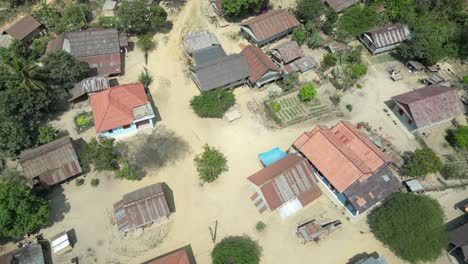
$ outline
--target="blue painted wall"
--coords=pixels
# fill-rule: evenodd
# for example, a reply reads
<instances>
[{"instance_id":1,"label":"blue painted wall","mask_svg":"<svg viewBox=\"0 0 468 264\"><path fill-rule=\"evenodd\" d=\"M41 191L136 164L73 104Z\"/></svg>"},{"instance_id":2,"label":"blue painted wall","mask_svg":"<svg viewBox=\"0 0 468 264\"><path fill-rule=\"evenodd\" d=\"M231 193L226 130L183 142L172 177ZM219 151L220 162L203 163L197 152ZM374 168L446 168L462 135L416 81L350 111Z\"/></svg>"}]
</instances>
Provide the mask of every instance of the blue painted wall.
<instances>
[{"instance_id":1,"label":"blue painted wall","mask_svg":"<svg viewBox=\"0 0 468 264\"><path fill-rule=\"evenodd\" d=\"M112 129L112 133L110 133L107 131L101 132L101 135L107 137L116 137L130 133L134 133L137 132L137 128L135 123L131 123L129 128L126 129L122 127L119 127ZM153 121L154 120L150 119L149 120L151 127L154 127Z\"/></svg>"}]
</instances>

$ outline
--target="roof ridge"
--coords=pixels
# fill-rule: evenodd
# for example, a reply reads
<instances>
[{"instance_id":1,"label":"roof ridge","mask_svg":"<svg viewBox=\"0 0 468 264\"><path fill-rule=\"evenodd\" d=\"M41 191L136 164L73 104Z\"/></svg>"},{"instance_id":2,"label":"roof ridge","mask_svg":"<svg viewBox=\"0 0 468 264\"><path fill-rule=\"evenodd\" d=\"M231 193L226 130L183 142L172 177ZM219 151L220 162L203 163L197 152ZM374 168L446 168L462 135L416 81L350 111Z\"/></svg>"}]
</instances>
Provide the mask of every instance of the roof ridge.
<instances>
[{"instance_id":1,"label":"roof ridge","mask_svg":"<svg viewBox=\"0 0 468 264\"><path fill-rule=\"evenodd\" d=\"M286 9L279 9L275 10L272 10L266 13L267 14L262 14L259 16L254 17L241 24L241 25L245 25L247 26L251 24L252 23L258 23L258 22L270 17L271 16L272 16L279 13L288 12L288 10Z\"/></svg>"},{"instance_id":2,"label":"roof ridge","mask_svg":"<svg viewBox=\"0 0 468 264\"><path fill-rule=\"evenodd\" d=\"M295 162L290 165L289 167L280 169L276 175L270 179L269 179L265 182L258 186L261 187L279 176L285 172L286 171L292 169L290 168L300 163L305 161L305 158L299 156L294 154L288 154L287 156L275 162L279 162L284 159L288 157L289 155L293 156L294 155L300 158L301 159L297 159L299 160ZM270 165L270 166L274 164L274 163Z\"/></svg>"}]
</instances>

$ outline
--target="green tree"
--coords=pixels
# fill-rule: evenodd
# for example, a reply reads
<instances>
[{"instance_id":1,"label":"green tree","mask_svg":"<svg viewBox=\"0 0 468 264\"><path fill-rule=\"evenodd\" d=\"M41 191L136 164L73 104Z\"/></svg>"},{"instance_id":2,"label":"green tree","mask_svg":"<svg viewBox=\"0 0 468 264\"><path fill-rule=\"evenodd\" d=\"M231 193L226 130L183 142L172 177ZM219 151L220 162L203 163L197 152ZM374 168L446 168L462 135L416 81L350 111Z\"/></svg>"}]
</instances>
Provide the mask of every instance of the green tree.
<instances>
[{"instance_id":1,"label":"green tree","mask_svg":"<svg viewBox=\"0 0 468 264\"><path fill-rule=\"evenodd\" d=\"M121 167L120 169L116 171L115 175L117 179L124 179L132 181L138 180L139 178L138 170L132 165L127 162L125 162Z\"/></svg>"},{"instance_id":2,"label":"green tree","mask_svg":"<svg viewBox=\"0 0 468 264\"><path fill-rule=\"evenodd\" d=\"M407 24L412 22L415 18L415 0L384 0L385 10L383 14L384 20L390 22L394 22L392 23L398 22Z\"/></svg>"},{"instance_id":3,"label":"green tree","mask_svg":"<svg viewBox=\"0 0 468 264\"><path fill-rule=\"evenodd\" d=\"M395 197L381 207L376 209L369 217L369 221L371 229L375 236L392 250L397 255L403 259L412 263L421 262L431 262L435 260L442 254L448 243L448 236L444 226L444 214L442 208L436 200L428 196L409 193L397 193Z\"/></svg>"},{"instance_id":4,"label":"green tree","mask_svg":"<svg viewBox=\"0 0 468 264\"><path fill-rule=\"evenodd\" d=\"M145 59L145 63L147 66L148 62L148 53L153 50L156 46L156 44L153 39L153 35L151 34L145 34L147 35L140 36L138 39L137 43L137 47L141 49L144 53Z\"/></svg>"},{"instance_id":5,"label":"green tree","mask_svg":"<svg viewBox=\"0 0 468 264\"><path fill-rule=\"evenodd\" d=\"M46 1L42 1L38 8L33 10L33 16L43 25L50 31L59 34L65 31L67 27L66 21L62 18L60 10L56 9L56 8L49 5Z\"/></svg>"},{"instance_id":6,"label":"green tree","mask_svg":"<svg viewBox=\"0 0 468 264\"><path fill-rule=\"evenodd\" d=\"M433 150L429 148L424 148L422 149L418 149L413 152L409 156L408 160L404 166L403 170L405 175L411 177L424 178L428 174L442 171L443 165L439 157L435 154Z\"/></svg>"},{"instance_id":7,"label":"green tree","mask_svg":"<svg viewBox=\"0 0 468 264\"><path fill-rule=\"evenodd\" d=\"M165 23L167 18L167 14L163 8L156 5L152 5L148 7L145 0L139 0L132 2L124 1L119 7L116 13L116 16L118 20L118 24L122 30L130 34L137 35L142 35L155 32L159 30L163 27Z\"/></svg>"},{"instance_id":8,"label":"green tree","mask_svg":"<svg viewBox=\"0 0 468 264\"><path fill-rule=\"evenodd\" d=\"M330 7L326 13L326 19L322 26L322 30L325 34L330 35L332 35L336 26L338 19L338 14L332 9Z\"/></svg>"},{"instance_id":9,"label":"green tree","mask_svg":"<svg viewBox=\"0 0 468 264\"><path fill-rule=\"evenodd\" d=\"M114 143L114 139L104 137L100 137L99 141L94 138L84 145L83 149L80 154L80 162L82 166L85 171L90 171L90 164L94 165L94 169L98 171L114 170L118 168L118 164L121 157L120 146Z\"/></svg>"},{"instance_id":10,"label":"green tree","mask_svg":"<svg viewBox=\"0 0 468 264\"><path fill-rule=\"evenodd\" d=\"M204 118L222 118L225 112L231 107L235 104L235 97L233 93L229 91L219 89L206 92L202 92L201 94L194 97L192 99L190 102L191 107L198 116Z\"/></svg>"},{"instance_id":11,"label":"green tree","mask_svg":"<svg viewBox=\"0 0 468 264\"><path fill-rule=\"evenodd\" d=\"M258 243L247 236L230 236L225 238L216 244L211 254L213 264L227 264L229 263L256 264L260 263L261 253L262 255L262 249Z\"/></svg>"},{"instance_id":12,"label":"green tree","mask_svg":"<svg viewBox=\"0 0 468 264\"><path fill-rule=\"evenodd\" d=\"M358 79L366 74L368 69L366 64L362 63L358 63L351 66L351 78L354 79Z\"/></svg>"},{"instance_id":13,"label":"green tree","mask_svg":"<svg viewBox=\"0 0 468 264\"><path fill-rule=\"evenodd\" d=\"M312 82L310 83L305 85L300 88L299 93L299 97L302 102L310 101L316 97L317 92L315 88L315 86Z\"/></svg>"},{"instance_id":14,"label":"green tree","mask_svg":"<svg viewBox=\"0 0 468 264\"><path fill-rule=\"evenodd\" d=\"M47 126L42 126L38 128L38 141L40 145L42 145L50 142L56 139L57 135L57 130L53 127L50 125L45 125Z\"/></svg>"},{"instance_id":15,"label":"green tree","mask_svg":"<svg viewBox=\"0 0 468 264\"><path fill-rule=\"evenodd\" d=\"M322 63L322 67L325 69L329 69L329 68L334 66L337 65L339 59L337 55L333 54L327 54L323 56L325 57L324 58Z\"/></svg>"},{"instance_id":16,"label":"green tree","mask_svg":"<svg viewBox=\"0 0 468 264\"><path fill-rule=\"evenodd\" d=\"M85 4L69 4L64 8L63 13L63 18L67 26L67 31L73 31L85 28L92 18L92 11L89 5Z\"/></svg>"},{"instance_id":17,"label":"green tree","mask_svg":"<svg viewBox=\"0 0 468 264\"><path fill-rule=\"evenodd\" d=\"M17 83L18 83L20 88L24 89L29 92L36 90L45 91L47 86L45 82L46 77L42 68L35 63L29 63L17 58L12 58L11 60L5 63L1 66L6 70L4 73L7 73L2 77Z\"/></svg>"},{"instance_id":18,"label":"green tree","mask_svg":"<svg viewBox=\"0 0 468 264\"><path fill-rule=\"evenodd\" d=\"M144 67L144 70L139 74L138 79L140 83L142 83L147 90L153 81L153 77L148 71L146 67Z\"/></svg>"},{"instance_id":19,"label":"green tree","mask_svg":"<svg viewBox=\"0 0 468 264\"><path fill-rule=\"evenodd\" d=\"M300 46L304 44L307 38L307 34L305 30L301 27L297 27L293 29L292 36L292 40L297 42Z\"/></svg>"},{"instance_id":20,"label":"green tree","mask_svg":"<svg viewBox=\"0 0 468 264\"><path fill-rule=\"evenodd\" d=\"M468 126L461 125L457 127L453 133L453 140L455 144L459 147L464 149L468 149Z\"/></svg>"},{"instance_id":21,"label":"green tree","mask_svg":"<svg viewBox=\"0 0 468 264\"><path fill-rule=\"evenodd\" d=\"M368 30L375 26L379 20L379 16L373 8L364 7L360 5L356 5L349 8L344 11L342 16L338 18L337 29L337 33L340 40L346 40L352 37L355 37Z\"/></svg>"},{"instance_id":22,"label":"green tree","mask_svg":"<svg viewBox=\"0 0 468 264\"><path fill-rule=\"evenodd\" d=\"M203 148L203 153L199 154L194 158L194 162L198 172L200 179L204 182L213 182L218 178L221 173L228 171L227 160L223 153L216 149L216 148L205 145Z\"/></svg>"},{"instance_id":23,"label":"green tree","mask_svg":"<svg viewBox=\"0 0 468 264\"><path fill-rule=\"evenodd\" d=\"M320 18L325 12L326 11L325 6L322 0L298 0L296 6L296 14L298 18L307 22L311 21L312 22L319 22Z\"/></svg>"},{"instance_id":24,"label":"green tree","mask_svg":"<svg viewBox=\"0 0 468 264\"><path fill-rule=\"evenodd\" d=\"M47 201L33 194L27 185L11 180L2 180L0 183L0 233L3 238L12 237L18 237L34 231L48 223L48 216L49 206Z\"/></svg>"},{"instance_id":25,"label":"green tree","mask_svg":"<svg viewBox=\"0 0 468 264\"><path fill-rule=\"evenodd\" d=\"M261 6L264 1L260 0L221 0L221 3L224 14L225 15L229 17L238 17L246 13L257 10L260 10Z\"/></svg>"}]
</instances>

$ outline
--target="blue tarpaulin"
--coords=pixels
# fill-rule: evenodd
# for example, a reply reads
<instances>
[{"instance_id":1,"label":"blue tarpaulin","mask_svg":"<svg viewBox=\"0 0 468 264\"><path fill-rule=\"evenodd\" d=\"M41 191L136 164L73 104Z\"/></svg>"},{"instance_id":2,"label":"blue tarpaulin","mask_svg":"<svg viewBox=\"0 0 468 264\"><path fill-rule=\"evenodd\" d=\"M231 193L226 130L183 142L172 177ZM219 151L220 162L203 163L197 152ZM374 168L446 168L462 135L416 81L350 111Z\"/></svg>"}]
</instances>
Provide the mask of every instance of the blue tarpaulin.
<instances>
[{"instance_id":1,"label":"blue tarpaulin","mask_svg":"<svg viewBox=\"0 0 468 264\"><path fill-rule=\"evenodd\" d=\"M278 148L275 148L271 150L270 151L259 154L259 158L264 166L268 166L281 159L287 156L287 155L285 152Z\"/></svg>"}]
</instances>

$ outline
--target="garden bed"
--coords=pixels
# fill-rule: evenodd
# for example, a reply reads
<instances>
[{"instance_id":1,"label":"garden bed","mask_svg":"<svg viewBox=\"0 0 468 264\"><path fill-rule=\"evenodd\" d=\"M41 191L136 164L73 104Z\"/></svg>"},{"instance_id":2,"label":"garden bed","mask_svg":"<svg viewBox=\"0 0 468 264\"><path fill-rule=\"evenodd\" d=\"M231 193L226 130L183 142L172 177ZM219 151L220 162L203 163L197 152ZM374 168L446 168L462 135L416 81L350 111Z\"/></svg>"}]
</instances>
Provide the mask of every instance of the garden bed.
<instances>
[{"instance_id":1,"label":"garden bed","mask_svg":"<svg viewBox=\"0 0 468 264\"><path fill-rule=\"evenodd\" d=\"M93 113L91 112L87 112L83 111L74 116L73 121L74 119L75 128L78 133L84 132L85 131L94 126Z\"/></svg>"}]
</instances>

